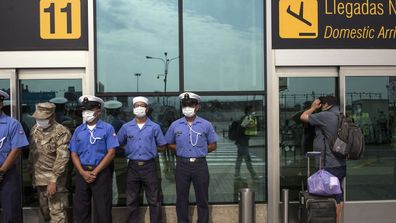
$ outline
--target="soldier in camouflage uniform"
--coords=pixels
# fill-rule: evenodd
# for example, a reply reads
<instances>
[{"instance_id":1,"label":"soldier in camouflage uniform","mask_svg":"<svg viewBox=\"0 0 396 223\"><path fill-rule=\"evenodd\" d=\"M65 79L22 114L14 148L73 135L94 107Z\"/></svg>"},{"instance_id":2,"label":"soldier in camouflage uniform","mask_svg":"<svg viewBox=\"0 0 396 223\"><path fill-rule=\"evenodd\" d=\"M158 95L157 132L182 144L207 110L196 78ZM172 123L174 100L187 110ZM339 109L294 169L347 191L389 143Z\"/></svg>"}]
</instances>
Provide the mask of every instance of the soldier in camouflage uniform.
<instances>
[{"instance_id":1,"label":"soldier in camouflage uniform","mask_svg":"<svg viewBox=\"0 0 396 223\"><path fill-rule=\"evenodd\" d=\"M33 126L30 133L30 140L29 168L32 175L32 186L37 188L39 199L41 213L46 221L55 222L67 222L68 192L66 188L67 174L67 165L70 157L68 149L68 145L71 135L68 129L55 121L55 104L47 102L36 104L36 110L33 115L36 120L36 125Z\"/></svg>"}]
</instances>

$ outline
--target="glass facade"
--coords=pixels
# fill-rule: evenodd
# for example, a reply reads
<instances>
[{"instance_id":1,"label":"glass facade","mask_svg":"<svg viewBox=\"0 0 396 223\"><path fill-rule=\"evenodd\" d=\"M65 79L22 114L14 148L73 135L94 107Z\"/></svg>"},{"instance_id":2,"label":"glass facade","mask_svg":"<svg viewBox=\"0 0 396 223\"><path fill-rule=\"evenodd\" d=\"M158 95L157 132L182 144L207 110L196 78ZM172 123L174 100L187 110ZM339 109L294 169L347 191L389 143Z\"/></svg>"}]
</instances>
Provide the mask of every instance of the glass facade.
<instances>
[{"instance_id":1,"label":"glass facade","mask_svg":"<svg viewBox=\"0 0 396 223\"><path fill-rule=\"evenodd\" d=\"M175 96L184 91L194 91L202 96L201 108L198 115L208 120L214 125L218 138L218 149L207 157L210 175L209 203L238 203L238 189L248 186L256 190L256 202L263 202L267 201L265 188L267 179L266 166L266 115L264 61L264 10L263 1L256 0L247 2L240 0L214 2L208 1L191 1L121 0L116 3L107 0L96 2L96 62L97 94L106 100L118 100L124 105L118 110L116 116L109 111L102 113L105 120L111 123L116 119L125 122L133 119L131 104L133 96L143 94L150 99L150 117L161 126L164 135L171 122L181 117L179 101ZM176 192L174 179L175 161L174 154L168 151L160 154L159 158L164 204L174 205L176 200ZM248 107L257 122L255 134L246 138L242 147L237 139L230 139L229 134L232 122L240 122L245 116ZM125 206L125 180L127 164L123 154L119 151L115 160L116 188L113 184L114 205ZM194 193L190 193L190 202L195 202Z\"/></svg>"},{"instance_id":2,"label":"glass facade","mask_svg":"<svg viewBox=\"0 0 396 223\"><path fill-rule=\"evenodd\" d=\"M97 29L96 33L97 51L97 93L120 92L130 93L135 92L179 92L181 86L192 91L264 91L264 36L263 1L258 0L247 2L239 0L214 2L208 1L183 1L183 8L182 21L179 21L179 8L178 1L158 1L150 0L140 1L134 0L130 1L124 0L114 4L110 1L98 1L96 5L96 13ZM184 69L179 72L179 61L184 60ZM183 42L179 42L179 35L183 35ZM183 59L179 54L182 49L184 53ZM183 21L183 27L178 26Z\"/></svg>"},{"instance_id":3,"label":"glass facade","mask_svg":"<svg viewBox=\"0 0 396 223\"><path fill-rule=\"evenodd\" d=\"M178 0L167 1L147 0L142 1L136 0L122 0L115 2L110 0L96 1L96 43L97 89L98 93L103 92L158 92L170 91L175 92L179 91L179 59L178 24Z\"/></svg>"},{"instance_id":4,"label":"glass facade","mask_svg":"<svg viewBox=\"0 0 396 223\"><path fill-rule=\"evenodd\" d=\"M364 154L362 159L355 161L349 161L347 165L347 176L346 180L347 192L347 200L357 201L358 200L394 200L396 197L396 162L395 119L396 115L395 111L396 97L396 78L388 76L378 76L374 77L346 77L346 112L362 130L365 137L366 146Z\"/></svg>"},{"instance_id":5,"label":"glass facade","mask_svg":"<svg viewBox=\"0 0 396 223\"><path fill-rule=\"evenodd\" d=\"M185 89L197 91L231 91L264 90L264 50L263 1L259 1L223 0L214 2L210 0L204 0L200 1L184 1L183 4L184 69Z\"/></svg>"},{"instance_id":6,"label":"glass facade","mask_svg":"<svg viewBox=\"0 0 396 223\"><path fill-rule=\"evenodd\" d=\"M365 151L363 156L360 160L348 161L345 193L347 201L388 200L395 199L396 159L396 153L394 148L395 128L396 78L391 76L347 76L345 80L345 107L346 113L362 130L365 136ZM299 118L301 112L311 105L312 99L325 95L336 95L336 78L314 77L289 77L280 82L280 129L280 177L281 189L286 188L290 190L290 200L298 200L298 192L306 185L307 163L304 154L312 149L312 144L315 133L313 127L300 123Z\"/></svg>"},{"instance_id":7,"label":"glass facade","mask_svg":"<svg viewBox=\"0 0 396 223\"><path fill-rule=\"evenodd\" d=\"M8 93L10 96L10 80L8 79L0 79L1 86L0 89L1 90ZM3 108L2 110L8 115L12 114L11 113L10 105L10 101L8 100L4 102L3 103Z\"/></svg>"}]
</instances>

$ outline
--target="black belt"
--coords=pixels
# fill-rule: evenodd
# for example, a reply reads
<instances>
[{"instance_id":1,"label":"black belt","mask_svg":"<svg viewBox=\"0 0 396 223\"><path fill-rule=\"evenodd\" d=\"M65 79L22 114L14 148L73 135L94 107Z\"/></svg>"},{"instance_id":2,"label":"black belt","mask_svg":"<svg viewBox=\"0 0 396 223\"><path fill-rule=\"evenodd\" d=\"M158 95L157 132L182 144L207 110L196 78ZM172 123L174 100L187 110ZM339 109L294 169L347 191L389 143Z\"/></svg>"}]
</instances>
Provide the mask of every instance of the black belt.
<instances>
[{"instance_id":1,"label":"black belt","mask_svg":"<svg viewBox=\"0 0 396 223\"><path fill-rule=\"evenodd\" d=\"M131 165L144 166L155 161L155 159L151 159L147 160L129 160L129 163L127 164Z\"/></svg>"},{"instance_id":2,"label":"black belt","mask_svg":"<svg viewBox=\"0 0 396 223\"><path fill-rule=\"evenodd\" d=\"M206 157L177 157L177 160L182 161L193 163L206 160Z\"/></svg>"},{"instance_id":3,"label":"black belt","mask_svg":"<svg viewBox=\"0 0 396 223\"><path fill-rule=\"evenodd\" d=\"M96 165L82 165L82 168L87 171L91 171L95 169L96 167Z\"/></svg>"}]
</instances>

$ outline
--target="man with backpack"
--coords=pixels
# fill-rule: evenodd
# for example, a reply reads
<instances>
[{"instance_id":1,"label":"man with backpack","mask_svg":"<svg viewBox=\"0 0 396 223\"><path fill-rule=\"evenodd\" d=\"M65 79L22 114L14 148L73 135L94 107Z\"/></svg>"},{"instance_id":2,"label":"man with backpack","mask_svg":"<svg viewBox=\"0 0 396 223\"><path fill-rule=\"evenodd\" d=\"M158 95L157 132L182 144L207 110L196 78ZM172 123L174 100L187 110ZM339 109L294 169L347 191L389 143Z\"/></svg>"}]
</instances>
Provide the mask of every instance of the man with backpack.
<instances>
[{"instance_id":1,"label":"man with backpack","mask_svg":"<svg viewBox=\"0 0 396 223\"><path fill-rule=\"evenodd\" d=\"M324 165L324 169L326 170L338 178L341 186L346 174L346 159L335 156L330 148L330 144L328 139L333 138L337 135L338 123L338 116L340 112L339 104L337 98L333 96L325 96L313 101L309 109L305 110L300 117L301 121L308 123L315 127L315 136L313 144L313 149L316 151L321 151ZM337 202L337 223L341 221L343 206L343 193L335 195L335 198Z\"/></svg>"}]
</instances>

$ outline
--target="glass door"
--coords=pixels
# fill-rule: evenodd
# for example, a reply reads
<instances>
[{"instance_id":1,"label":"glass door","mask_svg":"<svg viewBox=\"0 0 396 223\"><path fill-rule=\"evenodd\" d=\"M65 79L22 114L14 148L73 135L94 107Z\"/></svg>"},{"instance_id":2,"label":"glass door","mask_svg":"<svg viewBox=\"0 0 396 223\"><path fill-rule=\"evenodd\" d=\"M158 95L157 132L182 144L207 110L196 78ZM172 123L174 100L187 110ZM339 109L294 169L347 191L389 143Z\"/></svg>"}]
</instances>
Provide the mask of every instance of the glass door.
<instances>
[{"instance_id":1,"label":"glass door","mask_svg":"<svg viewBox=\"0 0 396 223\"><path fill-rule=\"evenodd\" d=\"M361 129L365 137L365 151L362 159L354 161L348 161L347 169L346 192L346 201L391 200L396 200L396 97L396 68L373 67L367 68L362 67L358 68L350 68L344 67L340 71L345 78L344 92L345 98L345 112Z\"/></svg>"},{"instance_id":2,"label":"glass door","mask_svg":"<svg viewBox=\"0 0 396 223\"><path fill-rule=\"evenodd\" d=\"M65 126L73 133L74 129L81 123L81 112L78 108L78 99L83 93L83 82L84 70L59 70L51 69L49 70L20 70L19 73L18 87L19 91L20 120L23 126L26 126L27 132L27 136L32 131L35 124L35 119L31 116L35 110L35 104L39 102L53 102L56 106L56 121ZM22 154L22 169L23 191L23 207L38 207L38 202L37 196L31 182L31 178L28 173L27 169L28 149ZM71 195L73 188L71 183L72 175L72 166L70 162L69 174L70 173L68 189Z\"/></svg>"},{"instance_id":3,"label":"glass door","mask_svg":"<svg viewBox=\"0 0 396 223\"><path fill-rule=\"evenodd\" d=\"M3 104L3 112L10 116L15 117L16 115L16 111L15 100L16 96L15 91L15 78L15 70L9 69L0 69L0 90L7 92L10 96L10 98L4 101Z\"/></svg>"},{"instance_id":4,"label":"glass door","mask_svg":"<svg viewBox=\"0 0 396 223\"><path fill-rule=\"evenodd\" d=\"M336 68L286 68L284 69L279 69L279 139L279 153L280 183L280 190L285 189L289 189L289 197L290 201L298 201L298 192L306 188L307 168L307 161L305 157L305 152L313 150L312 146L315 135L314 128L300 121L300 114L310 106L314 99L328 95L338 96L337 85L337 81L338 73Z\"/></svg>"}]
</instances>

